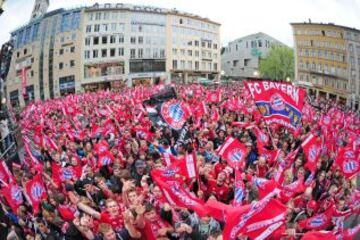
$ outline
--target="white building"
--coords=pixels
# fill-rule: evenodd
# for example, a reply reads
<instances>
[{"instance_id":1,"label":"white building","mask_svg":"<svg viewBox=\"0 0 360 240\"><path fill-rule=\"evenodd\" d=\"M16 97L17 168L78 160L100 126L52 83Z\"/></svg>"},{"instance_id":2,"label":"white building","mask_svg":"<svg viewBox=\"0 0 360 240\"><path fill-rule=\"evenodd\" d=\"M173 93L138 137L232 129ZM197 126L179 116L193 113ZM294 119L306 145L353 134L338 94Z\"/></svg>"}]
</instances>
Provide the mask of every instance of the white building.
<instances>
[{"instance_id":1,"label":"white building","mask_svg":"<svg viewBox=\"0 0 360 240\"><path fill-rule=\"evenodd\" d=\"M234 79L257 78L259 73L258 72L260 58L265 58L273 44L285 45L279 41L264 33L260 32L255 34L254 34L243 37L228 43L224 48L221 56L222 68L226 76L228 76Z\"/></svg>"}]
</instances>

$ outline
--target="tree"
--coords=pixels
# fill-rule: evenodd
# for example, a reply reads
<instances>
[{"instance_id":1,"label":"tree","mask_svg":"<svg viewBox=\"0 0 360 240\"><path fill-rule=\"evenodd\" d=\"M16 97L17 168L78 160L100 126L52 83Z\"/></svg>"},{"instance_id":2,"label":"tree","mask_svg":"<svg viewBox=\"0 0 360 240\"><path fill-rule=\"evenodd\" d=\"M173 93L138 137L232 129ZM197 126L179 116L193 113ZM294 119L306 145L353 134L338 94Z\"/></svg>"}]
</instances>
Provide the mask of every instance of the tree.
<instances>
[{"instance_id":1,"label":"tree","mask_svg":"<svg viewBox=\"0 0 360 240\"><path fill-rule=\"evenodd\" d=\"M266 79L275 80L286 80L287 78L294 79L294 54L293 49L285 46L277 45L273 45L268 53L266 58L260 60L259 69L261 77Z\"/></svg>"}]
</instances>

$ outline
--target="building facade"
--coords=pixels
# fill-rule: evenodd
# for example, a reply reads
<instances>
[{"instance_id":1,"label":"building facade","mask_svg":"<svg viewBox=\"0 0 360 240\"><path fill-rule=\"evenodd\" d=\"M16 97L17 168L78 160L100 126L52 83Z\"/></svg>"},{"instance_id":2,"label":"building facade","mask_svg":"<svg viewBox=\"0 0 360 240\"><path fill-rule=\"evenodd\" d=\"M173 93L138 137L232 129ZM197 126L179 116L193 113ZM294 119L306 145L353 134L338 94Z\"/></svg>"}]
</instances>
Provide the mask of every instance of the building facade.
<instances>
[{"instance_id":1,"label":"building facade","mask_svg":"<svg viewBox=\"0 0 360 240\"><path fill-rule=\"evenodd\" d=\"M360 90L360 31L356 29L332 24L327 24L306 22L304 23L292 23L294 37L295 65L295 83L308 89L308 93L313 95L336 99L345 103L354 110L359 110Z\"/></svg>"},{"instance_id":2,"label":"building facade","mask_svg":"<svg viewBox=\"0 0 360 240\"><path fill-rule=\"evenodd\" d=\"M264 33L261 32L254 34L243 37L228 43L228 45L224 47L221 56L222 69L224 72L225 76L235 79L257 78L259 73L258 69L260 59L266 57L270 49L273 44L282 45L286 46L279 41Z\"/></svg>"},{"instance_id":3,"label":"building facade","mask_svg":"<svg viewBox=\"0 0 360 240\"><path fill-rule=\"evenodd\" d=\"M220 75L220 24L192 14L166 9L116 3L114 4L96 4L92 6L69 10L60 9L45 14L31 21L13 32L14 51L8 76L7 87L8 98L15 103L23 105L32 100L59 97L68 93L79 92L144 84L155 84L161 81L193 82L202 77L213 79L218 79Z\"/></svg>"}]
</instances>

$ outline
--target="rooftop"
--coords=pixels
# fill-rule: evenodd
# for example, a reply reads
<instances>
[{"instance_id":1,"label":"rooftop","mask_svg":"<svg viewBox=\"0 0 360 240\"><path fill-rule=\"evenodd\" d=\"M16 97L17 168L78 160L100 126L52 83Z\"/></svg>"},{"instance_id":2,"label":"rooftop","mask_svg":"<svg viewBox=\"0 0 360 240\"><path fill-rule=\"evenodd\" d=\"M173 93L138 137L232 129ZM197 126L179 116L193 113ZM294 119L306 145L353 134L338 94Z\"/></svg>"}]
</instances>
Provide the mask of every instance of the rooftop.
<instances>
[{"instance_id":1,"label":"rooftop","mask_svg":"<svg viewBox=\"0 0 360 240\"><path fill-rule=\"evenodd\" d=\"M311 20L308 21L310 22L301 22L295 23L291 23L289 24L293 26L300 25L307 25L312 26L310 25L321 26L332 26L342 28L347 30L359 32L360 34L360 30L355 28L352 28L347 26L337 25L333 23L315 23L311 22Z\"/></svg>"}]
</instances>

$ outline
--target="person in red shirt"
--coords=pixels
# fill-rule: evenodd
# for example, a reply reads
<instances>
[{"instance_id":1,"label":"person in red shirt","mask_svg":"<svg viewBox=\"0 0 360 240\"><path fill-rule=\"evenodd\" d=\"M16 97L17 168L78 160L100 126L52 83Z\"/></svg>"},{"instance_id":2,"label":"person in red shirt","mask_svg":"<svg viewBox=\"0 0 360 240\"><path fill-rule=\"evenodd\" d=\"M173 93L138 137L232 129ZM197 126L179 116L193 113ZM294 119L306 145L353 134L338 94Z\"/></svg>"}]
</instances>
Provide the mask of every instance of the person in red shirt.
<instances>
[{"instance_id":1,"label":"person in red shirt","mask_svg":"<svg viewBox=\"0 0 360 240\"><path fill-rule=\"evenodd\" d=\"M219 173L217 179L208 179L206 184L207 186L207 194L210 195L214 195L217 199L218 200L223 202L227 202L229 197L229 188L225 182L226 180L226 173L223 171Z\"/></svg>"},{"instance_id":2,"label":"person in red shirt","mask_svg":"<svg viewBox=\"0 0 360 240\"><path fill-rule=\"evenodd\" d=\"M144 233L142 237L143 240L164 240L168 239L167 234L174 232L174 228L167 222L160 218L152 204L146 204L146 209L144 214L145 220L145 226L143 232Z\"/></svg>"}]
</instances>

